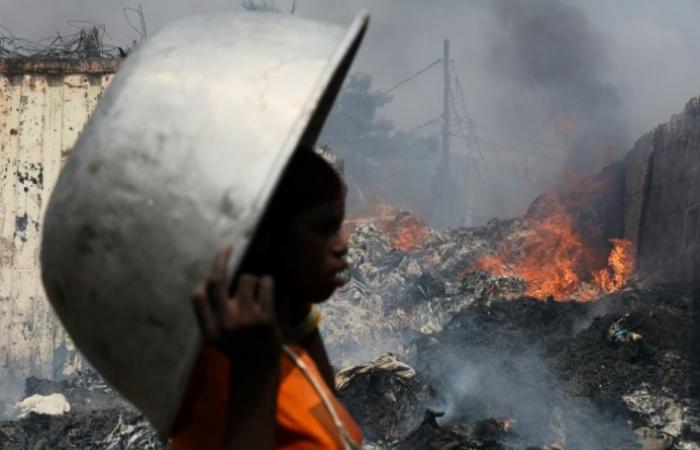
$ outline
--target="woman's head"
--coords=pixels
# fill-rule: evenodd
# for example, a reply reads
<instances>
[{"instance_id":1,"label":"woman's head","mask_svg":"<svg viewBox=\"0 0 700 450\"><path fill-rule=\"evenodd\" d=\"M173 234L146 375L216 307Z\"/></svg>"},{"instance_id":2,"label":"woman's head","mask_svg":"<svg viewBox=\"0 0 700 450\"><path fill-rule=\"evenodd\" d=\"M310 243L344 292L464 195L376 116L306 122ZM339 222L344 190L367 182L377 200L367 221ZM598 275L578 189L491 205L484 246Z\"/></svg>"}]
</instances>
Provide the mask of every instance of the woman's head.
<instances>
[{"instance_id":1,"label":"woman's head","mask_svg":"<svg viewBox=\"0 0 700 450\"><path fill-rule=\"evenodd\" d=\"M292 159L281 181L255 237L241 271L250 271L254 273L269 273L274 276L278 287L297 300L310 303L319 303L329 298L335 289L345 283L340 274L346 267L347 240L342 231L345 208L345 188L337 172L322 158L314 152L302 149Z\"/></svg>"}]
</instances>

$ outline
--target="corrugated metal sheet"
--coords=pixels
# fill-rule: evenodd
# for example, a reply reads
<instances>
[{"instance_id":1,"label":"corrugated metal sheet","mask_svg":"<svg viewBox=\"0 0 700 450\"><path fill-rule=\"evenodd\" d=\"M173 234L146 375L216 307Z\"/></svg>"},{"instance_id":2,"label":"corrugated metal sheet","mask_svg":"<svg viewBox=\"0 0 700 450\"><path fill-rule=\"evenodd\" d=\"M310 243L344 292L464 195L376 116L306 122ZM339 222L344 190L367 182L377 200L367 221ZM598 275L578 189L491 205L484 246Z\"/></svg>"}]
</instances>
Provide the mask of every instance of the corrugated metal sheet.
<instances>
[{"instance_id":1,"label":"corrugated metal sheet","mask_svg":"<svg viewBox=\"0 0 700 450\"><path fill-rule=\"evenodd\" d=\"M0 353L0 393L23 386L26 376L50 377L75 370L80 363L79 358L44 297L39 268L41 221L47 201L62 164L118 65L118 61L14 61L0 60Z\"/></svg>"}]
</instances>

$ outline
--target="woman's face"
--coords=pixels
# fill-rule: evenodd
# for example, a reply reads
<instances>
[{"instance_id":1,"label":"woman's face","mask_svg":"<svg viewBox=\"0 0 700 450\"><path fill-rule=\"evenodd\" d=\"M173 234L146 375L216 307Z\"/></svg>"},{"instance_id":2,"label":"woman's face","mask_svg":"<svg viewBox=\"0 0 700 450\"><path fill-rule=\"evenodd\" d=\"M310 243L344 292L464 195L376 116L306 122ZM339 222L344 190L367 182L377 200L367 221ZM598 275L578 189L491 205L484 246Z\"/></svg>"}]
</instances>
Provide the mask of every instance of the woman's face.
<instances>
[{"instance_id":1,"label":"woman's face","mask_svg":"<svg viewBox=\"0 0 700 450\"><path fill-rule=\"evenodd\" d=\"M301 299L310 303L318 303L327 300L335 290L346 282L341 273L347 268L346 256L348 249L347 237L342 233L342 223L344 219L344 200L320 206L295 216L290 223L290 238L281 255L283 275L288 284Z\"/></svg>"}]
</instances>

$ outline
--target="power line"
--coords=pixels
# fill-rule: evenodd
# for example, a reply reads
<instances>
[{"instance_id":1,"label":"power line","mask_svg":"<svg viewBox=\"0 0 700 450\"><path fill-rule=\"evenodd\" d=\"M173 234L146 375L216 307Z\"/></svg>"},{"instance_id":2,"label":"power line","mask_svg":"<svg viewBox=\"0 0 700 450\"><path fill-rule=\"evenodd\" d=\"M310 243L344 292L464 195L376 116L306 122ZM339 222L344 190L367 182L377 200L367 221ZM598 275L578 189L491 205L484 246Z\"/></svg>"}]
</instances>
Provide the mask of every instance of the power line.
<instances>
[{"instance_id":1,"label":"power line","mask_svg":"<svg viewBox=\"0 0 700 450\"><path fill-rule=\"evenodd\" d=\"M466 146L467 178L474 176L477 182L475 187L483 192L483 175L490 172L481 144L481 140L477 135L475 129L481 129L498 132L498 130L489 129L485 127L478 127L470 116L466 103L466 96L454 63L449 56L449 42L445 41L445 56L436 60L413 74L403 79L391 87L381 92L383 94L389 94L418 77L437 65L443 63L445 76L445 93L443 113L439 117L431 119L408 130L408 133L443 122L443 160L449 157L449 138L453 136L461 139ZM491 189L491 194L496 197L496 201L502 210L506 210L500 194ZM451 129L451 114L458 125L456 129ZM443 185L449 178L449 174L443 173ZM473 172L469 170L470 160L475 163ZM450 78L454 80L455 89L452 86ZM444 160L442 166L449 167ZM467 209L474 211L474 207Z\"/></svg>"},{"instance_id":2,"label":"power line","mask_svg":"<svg viewBox=\"0 0 700 450\"><path fill-rule=\"evenodd\" d=\"M443 119L441 115L439 117L432 119L431 119L427 121L408 130L407 129L407 133L410 133L426 127L440 123Z\"/></svg>"},{"instance_id":3,"label":"power line","mask_svg":"<svg viewBox=\"0 0 700 450\"><path fill-rule=\"evenodd\" d=\"M461 133L464 134L464 129L468 130L470 136L464 138L471 140L474 147L478 152L481 159L485 161L484 155L480 145L478 137L474 131L476 126L474 121L470 116L466 104L466 97L459 77L453 65L452 69L455 80L455 84L457 88L457 94L459 95L460 105L463 111L465 124L460 129Z\"/></svg>"},{"instance_id":4,"label":"power line","mask_svg":"<svg viewBox=\"0 0 700 450\"><path fill-rule=\"evenodd\" d=\"M435 61L429 65L418 71L412 75L400 81L390 88L385 90L380 93L384 94L388 94L395 90L401 86L411 81L427 71L438 64L443 60L440 58Z\"/></svg>"},{"instance_id":5,"label":"power line","mask_svg":"<svg viewBox=\"0 0 700 450\"><path fill-rule=\"evenodd\" d=\"M466 99L460 78L453 63L451 69L455 80L455 84L460 105L464 118L462 123L462 118L458 109L454 102L456 96L451 91L452 106L459 124L458 131L468 149L467 158L468 165L474 151L480 157L474 161L482 167L485 174L489 174L489 168L484 155L480 140L475 131L476 125L474 121L470 116L466 104ZM506 209L502 197L495 189L492 193L496 197L496 201L503 212ZM476 174L481 185L482 180L480 171L476 170Z\"/></svg>"},{"instance_id":6,"label":"power line","mask_svg":"<svg viewBox=\"0 0 700 450\"><path fill-rule=\"evenodd\" d=\"M461 107L463 111L461 115L454 102L454 95L451 91L451 106L458 124L458 128L455 130L459 133L454 136L462 138L469 151L468 154L470 158L474 152L478 153L479 158L483 165L485 170L488 170L486 166L485 158L479 144L479 140L474 131L474 122L468 114L465 106ZM465 134L465 130L469 132L469 134ZM464 114L464 119L462 118L462 114Z\"/></svg>"}]
</instances>

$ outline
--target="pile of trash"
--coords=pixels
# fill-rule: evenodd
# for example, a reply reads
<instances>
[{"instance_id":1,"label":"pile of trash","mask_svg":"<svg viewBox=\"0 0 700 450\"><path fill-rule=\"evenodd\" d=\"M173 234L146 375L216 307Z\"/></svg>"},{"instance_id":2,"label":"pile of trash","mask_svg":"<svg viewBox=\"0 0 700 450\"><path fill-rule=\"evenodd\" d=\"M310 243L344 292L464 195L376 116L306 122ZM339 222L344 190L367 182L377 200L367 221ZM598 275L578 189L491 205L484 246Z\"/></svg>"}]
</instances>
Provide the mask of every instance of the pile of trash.
<instances>
[{"instance_id":1,"label":"pile of trash","mask_svg":"<svg viewBox=\"0 0 700 450\"><path fill-rule=\"evenodd\" d=\"M506 267L499 271L483 269L483 260L508 251L514 257L542 250L541 260L534 263L533 271L549 264L548 258L572 256L571 273L557 273L561 278L577 275L581 265L605 262L608 258L609 236L620 236L622 219L618 202L621 167L612 165L588 182L586 189L559 194L545 193L533 202L523 216L510 219L493 219L484 226L438 230L430 228L412 213L383 206L378 214L365 219L351 219L352 231L350 242L348 283L323 307L327 323L345 322L343 327L328 326L323 329L324 335L331 345L335 363L340 367L359 364L388 352L409 354L414 332L433 333L440 331L454 314L478 299L513 299L525 296L531 286L516 271ZM586 294L589 300L596 291L583 280L568 290L572 295L557 300L578 299L574 294ZM565 245L556 241L570 239ZM590 267L591 273L599 267Z\"/></svg>"},{"instance_id":2,"label":"pile of trash","mask_svg":"<svg viewBox=\"0 0 700 450\"><path fill-rule=\"evenodd\" d=\"M526 296L527 283L517 277L467 270L473 261L493 252L502 236L515 236L529 221L528 216L512 220L494 220L482 228L430 230L422 235L422 245L405 251L397 248L386 228L372 222L357 224L350 241L350 281L323 308L323 330L332 360L338 368L361 364L345 372L338 388L355 417L359 417L374 448L429 449L436 448L627 449L700 449L700 412L693 380L698 379L697 359L700 340L700 285L660 284L636 277L623 289L589 302L544 300Z\"/></svg>"},{"instance_id":3,"label":"pile of trash","mask_svg":"<svg viewBox=\"0 0 700 450\"><path fill-rule=\"evenodd\" d=\"M399 214L387 224L370 221L355 224L351 239L349 283L322 307L322 329L333 364L338 367L337 392L365 432L368 450L489 449L570 450L609 449L700 450L700 407L697 382L700 335L700 285L655 283L636 277L623 289L590 302L543 300L527 296L527 283L518 277L471 269L475 260L495 251L503 237L518 235L531 217L493 221L483 227L441 230L421 228L419 246L391 228L393 220L421 226L408 212ZM125 449L162 449L148 423L91 372L59 383L28 379L24 398L11 408L14 419L0 423L0 449L46 448Z\"/></svg>"},{"instance_id":4,"label":"pile of trash","mask_svg":"<svg viewBox=\"0 0 700 450\"><path fill-rule=\"evenodd\" d=\"M545 302L531 298L507 299L477 299L446 322L439 332L414 333L410 354L385 356L339 374L338 390L354 416L359 418L375 448L419 449L461 448L536 449L700 449L700 412L695 383L698 379L697 352L690 343L698 339L696 306L700 285L657 285L632 287L593 303ZM377 318L377 327L385 319Z\"/></svg>"},{"instance_id":5,"label":"pile of trash","mask_svg":"<svg viewBox=\"0 0 700 450\"><path fill-rule=\"evenodd\" d=\"M481 256L495 251L500 236L514 234L522 225L519 219L511 220L494 220L482 227L439 230L428 229L420 248L408 251L396 250L390 237L374 222L356 224L350 239L348 283L337 291L332 299L323 305L322 330L337 366L344 367L362 363L386 353L409 354L415 333L432 333L440 331L454 314L478 299L511 298L522 294L527 286L524 281L514 276L494 275L481 271L470 272L466 270Z\"/></svg>"},{"instance_id":6,"label":"pile of trash","mask_svg":"<svg viewBox=\"0 0 700 450\"><path fill-rule=\"evenodd\" d=\"M122 450L132 449L164 450L155 433L143 416L104 383L97 373L87 370L61 382L31 378L25 380L25 397L4 413L11 418L0 423L0 450L49 449Z\"/></svg>"}]
</instances>

